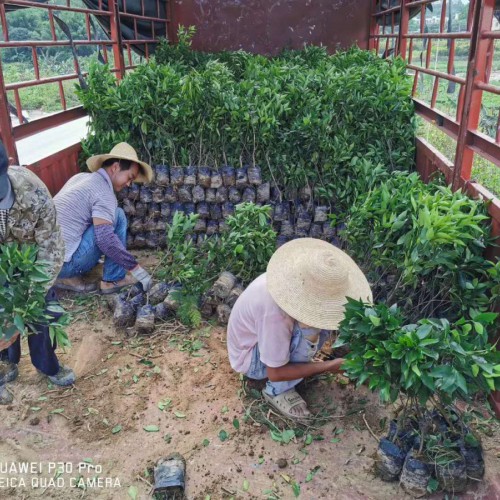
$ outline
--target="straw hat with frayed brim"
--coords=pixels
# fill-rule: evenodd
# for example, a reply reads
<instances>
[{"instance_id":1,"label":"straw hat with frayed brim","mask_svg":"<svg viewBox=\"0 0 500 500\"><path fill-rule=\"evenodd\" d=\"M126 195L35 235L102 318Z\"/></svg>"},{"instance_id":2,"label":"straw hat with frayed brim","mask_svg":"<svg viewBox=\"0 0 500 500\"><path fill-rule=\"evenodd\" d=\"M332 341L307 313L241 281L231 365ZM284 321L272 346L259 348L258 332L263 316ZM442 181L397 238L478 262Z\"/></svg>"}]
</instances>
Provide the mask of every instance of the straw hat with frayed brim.
<instances>
[{"instance_id":1,"label":"straw hat with frayed brim","mask_svg":"<svg viewBox=\"0 0 500 500\"><path fill-rule=\"evenodd\" d=\"M267 266L267 288L273 299L282 310L296 320L312 327L335 331L344 317L345 307L347 297L372 303L372 295L368 281L355 262L343 251L324 241L311 238L303 238L294 240L283 245L274 253Z\"/></svg>"},{"instance_id":2,"label":"straw hat with frayed brim","mask_svg":"<svg viewBox=\"0 0 500 500\"><path fill-rule=\"evenodd\" d=\"M94 172L101 168L103 162L109 159L113 158L127 160L137 163L140 167L140 170L135 182L142 183L147 183L153 181L153 172L151 166L148 164L139 160L135 149L127 143L123 142L113 147L109 154L96 155L89 158L86 163L90 171Z\"/></svg>"}]
</instances>

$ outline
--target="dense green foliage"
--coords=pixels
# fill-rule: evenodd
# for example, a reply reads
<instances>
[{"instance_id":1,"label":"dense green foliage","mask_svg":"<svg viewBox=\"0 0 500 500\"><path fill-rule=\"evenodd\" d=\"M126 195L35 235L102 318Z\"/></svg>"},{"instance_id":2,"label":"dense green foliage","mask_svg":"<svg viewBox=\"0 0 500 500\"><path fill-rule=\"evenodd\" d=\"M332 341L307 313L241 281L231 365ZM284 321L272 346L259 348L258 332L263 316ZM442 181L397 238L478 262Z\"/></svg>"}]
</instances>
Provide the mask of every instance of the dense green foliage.
<instances>
[{"instance_id":1,"label":"dense green foliage","mask_svg":"<svg viewBox=\"0 0 500 500\"><path fill-rule=\"evenodd\" d=\"M390 307L383 304L368 306L358 301L350 300L346 307L346 315L341 325L337 346L348 344L350 348L344 367L348 375L357 381L358 385L367 382L370 389L380 391L381 399L395 401L401 393L411 399L416 400L422 405L433 398L445 404L453 402L457 397L465 399L480 391L487 393L500 387L500 352L488 342L487 327L495 322L497 314L471 311L472 320L459 319L454 324L445 319L423 319L414 324L407 324L401 309L394 305Z\"/></svg>"},{"instance_id":2,"label":"dense green foliage","mask_svg":"<svg viewBox=\"0 0 500 500\"><path fill-rule=\"evenodd\" d=\"M316 193L341 210L350 206L359 192L364 192L389 171L410 169L413 163L413 107L410 96L410 85L402 60L384 61L371 52L354 49L329 56L324 48L310 47L271 58L243 53L198 54L185 47L165 45L158 50L157 61L140 66L118 84L105 66L96 65L90 70L88 91L79 90L81 101L91 117L91 134L83 144L86 155L109 150L117 140L128 140L156 163L211 165L257 163L263 167L267 179L274 179L280 186L294 188L309 184L316 187Z\"/></svg>"},{"instance_id":3,"label":"dense green foliage","mask_svg":"<svg viewBox=\"0 0 500 500\"><path fill-rule=\"evenodd\" d=\"M482 254L489 241L490 225L486 223L486 208L483 202L474 200L460 192L454 192L436 182L425 185L416 174L407 175L395 174L386 182L372 191L356 206L351 210L345 234L350 252L374 283L375 301L384 300L390 305L396 302L400 304L407 319L414 322L421 318L445 317L454 322L471 309L485 311L492 309L500 293L500 264L487 261Z\"/></svg>"},{"instance_id":4,"label":"dense green foliage","mask_svg":"<svg viewBox=\"0 0 500 500\"><path fill-rule=\"evenodd\" d=\"M167 247L163 255L157 276L164 280L179 283L182 287L177 296L181 305L178 314L181 320L187 324L196 325L200 318L198 307L202 296L210 287L222 271L231 271L246 284L264 271L276 245L276 234L269 223L270 206L260 207L251 203L243 203L236 206L234 214L226 219L227 230L218 237L207 238L197 247L189 237L193 232L198 215L186 215L181 212L175 212L172 223L167 226Z\"/></svg>"},{"instance_id":5,"label":"dense green foliage","mask_svg":"<svg viewBox=\"0 0 500 500\"><path fill-rule=\"evenodd\" d=\"M60 317L58 321L54 321L45 311L46 307L45 297L46 293L46 284L50 281L45 263L37 260L38 247L30 245L5 244L0 246L0 339L9 340L17 331L24 335L28 335L33 324L40 323L49 323L51 338L56 340L59 346L70 345L64 327L68 322L68 317L64 315ZM58 314L64 312L60 307L54 304L49 304L47 309Z\"/></svg>"}]
</instances>

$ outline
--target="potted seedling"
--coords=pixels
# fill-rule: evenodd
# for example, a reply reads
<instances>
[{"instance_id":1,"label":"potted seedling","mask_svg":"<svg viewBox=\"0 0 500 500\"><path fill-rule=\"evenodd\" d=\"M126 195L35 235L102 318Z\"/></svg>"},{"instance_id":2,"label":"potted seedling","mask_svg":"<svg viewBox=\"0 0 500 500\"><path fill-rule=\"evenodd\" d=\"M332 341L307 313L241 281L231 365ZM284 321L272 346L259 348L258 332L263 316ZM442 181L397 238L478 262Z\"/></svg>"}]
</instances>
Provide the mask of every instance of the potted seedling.
<instances>
[{"instance_id":1,"label":"potted seedling","mask_svg":"<svg viewBox=\"0 0 500 500\"><path fill-rule=\"evenodd\" d=\"M406 324L401 310L396 306L389 307L383 304L371 305L349 299L344 320L341 324L339 337L334 347L349 344L350 351L343 366L348 376L360 385L366 382L371 390L378 391L383 401L400 402L402 406L396 419L391 422L388 436L381 439L378 451L377 469L383 480L396 480L401 476L402 486L414 494L420 495L438 486L445 491L463 491L467 481L466 471L469 466L479 478L485 469L480 446L453 405L456 398L465 399L480 391L486 394L500 386L500 355L488 341L486 330L496 319L496 314L471 311L472 320L461 319L452 324L445 319L424 319L414 324Z\"/></svg>"}]
</instances>

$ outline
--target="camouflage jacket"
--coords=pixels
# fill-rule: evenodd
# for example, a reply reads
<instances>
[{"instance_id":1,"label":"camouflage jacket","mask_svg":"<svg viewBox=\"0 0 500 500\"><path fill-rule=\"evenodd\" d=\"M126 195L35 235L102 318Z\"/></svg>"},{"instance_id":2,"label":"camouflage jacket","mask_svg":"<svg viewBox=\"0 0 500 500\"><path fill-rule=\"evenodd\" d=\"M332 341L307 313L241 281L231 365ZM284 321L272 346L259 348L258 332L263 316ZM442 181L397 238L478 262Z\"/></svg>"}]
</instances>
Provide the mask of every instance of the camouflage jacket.
<instances>
[{"instance_id":1,"label":"camouflage jacket","mask_svg":"<svg viewBox=\"0 0 500 500\"><path fill-rule=\"evenodd\" d=\"M55 207L51 196L46 186L37 176L25 167L11 166L8 170L8 174L16 200L9 212L5 238L0 243L9 243L13 242L39 245L38 259L45 261L49 264L48 271L52 279L47 285L47 289L52 286L63 264L64 258L64 244L60 228L57 222Z\"/></svg>"}]
</instances>

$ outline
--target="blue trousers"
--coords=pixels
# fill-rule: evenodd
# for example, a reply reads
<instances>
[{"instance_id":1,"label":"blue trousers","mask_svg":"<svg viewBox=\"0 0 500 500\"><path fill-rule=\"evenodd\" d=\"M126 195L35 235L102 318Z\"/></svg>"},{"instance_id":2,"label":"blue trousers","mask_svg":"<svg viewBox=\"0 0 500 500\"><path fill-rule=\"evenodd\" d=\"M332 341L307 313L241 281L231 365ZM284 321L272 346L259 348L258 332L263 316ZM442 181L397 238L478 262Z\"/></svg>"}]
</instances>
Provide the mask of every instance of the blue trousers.
<instances>
[{"instance_id":1,"label":"blue trousers","mask_svg":"<svg viewBox=\"0 0 500 500\"><path fill-rule=\"evenodd\" d=\"M43 373L50 376L57 374L60 367L55 351L57 344L51 342L48 325L40 324L33 325L37 333L28 335L28 343L32 364ZM21 336L15 342L5 350L0 351L0 361L7 361L15 364L19 364L21 353ZM46 297L46 303L58 301L54 290L50 289ZM61 314L46 310L45 314L49 315L57 320Z\"/></svg>"},{"instance_id":2,"label":"blue trousers","mask_svg":"<svg viewBox=\"0 0 500 500\"><path fill-rule=\"evenodd\" d=\"M319 339L317 343L313 343L306 337L311 335L312 331L307 329L301 329L297 323L294 323L290 345L290 363L304 363L311 362L314 356L323 345L331 333L325 330L321 330L319 334ZM261 380L267 378L267 368L260 358L260 353L258 344L256 344L252 352L252 359L250 367L248 371L245 375L252 379ZM300 383L303 379L297 379L289 381L270 382L268 379L265 390L269 395L275 396L285 392L293 388Z\"/></svg>"},{"instance_id":3,"label":"blue trousers","mask_svg":"<svg viewBox=\"0 0 500 500\"><path fill-rule=\"evenodd\" d=\"M63 279L76 277L91 271L97 264L102 254L96 242L94 227L92 223L89 228L83 234L82 239L78 248L72 256L70 262L65 262L58 277ZM105 258L103 272L103 280L108 282L121 281L126 275L126 270L106 256ZM123 209L117 207L114 225L114 232L119 238L125 247L126 246L127 220Z\"/></svg>"}]
</instances>

